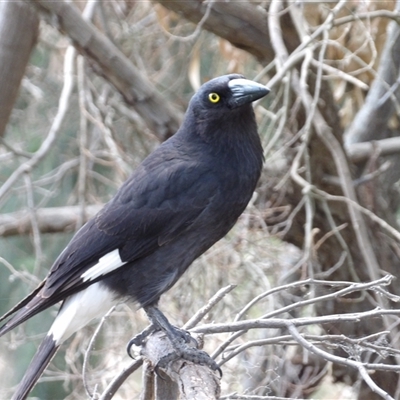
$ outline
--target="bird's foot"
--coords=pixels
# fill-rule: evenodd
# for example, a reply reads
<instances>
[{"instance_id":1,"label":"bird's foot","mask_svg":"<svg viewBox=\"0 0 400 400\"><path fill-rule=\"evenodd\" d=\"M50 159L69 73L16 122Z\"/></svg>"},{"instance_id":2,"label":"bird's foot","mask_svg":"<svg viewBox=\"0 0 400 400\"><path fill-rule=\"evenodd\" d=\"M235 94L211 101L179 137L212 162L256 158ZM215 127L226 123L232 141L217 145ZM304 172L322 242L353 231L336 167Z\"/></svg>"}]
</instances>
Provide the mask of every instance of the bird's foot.
<instances>
[{"instance_id":1,"label":"bird's foot","mask_svg":"<svg viewBox=\"0 0 400 400\"><path fill-rule=\"evenodd\" d=\"M179 347L182 343L192 343L193 347L198 347L198 343L196 339L187 331L183 329L177 327L171 324L167 332L163 330L167 335L173 346L175 348Z\"/></svg>"},{"instance_id":2,"label":"bird's foot","mask_svg":"<svg viewBox=\"0 0 400 400\"><path fill-rule=\"evenodd\" d=\"M143 345L148 336L157 330L164 330L160 328L157 328L152 324L147 327L141 332L133 337L127 344L127 351L130 356L132 346L138 346L138 347ZM173 340L181 340L187 343L192 342L197 348L198 344L196 339L192 337L188 331L179 328L172 325L170 327L171 333L169 333L173 336Z\"/></svg>"},{"instance_id":3,"label":"bird's foot","mask_svg":"<svg viewBox=\"0 0 400 400\"><path fill-rule=\"evenodd\" d=\"M190 361L196 364L208 365L213 371L218 371L222 377L222 372L217 363L204 351L197 349L198 345L197 340L192 337L189 332L173 326L159 309L155 306L149 306L145 307L145 311L153 326L164 332L170 341L174 351L166 356L161 358L157 364L155 370L166 367L169 362L181 358L187 361Z\"/></svg>"},{"instance_id":4,"label":"bird's foot","mask_svg":"<svg viewBox=\"0 0 400 400\"><path fill-rule=\"evenodd\" d=\"M127 352L130 357L134 359L137 358L133 356L132 347L135 346L139 347L143 345L147 337L157 329L153 324L151 324L143 330L143 331L136 335L128 342L127 347Z\"/></svg>"}]
</instances>

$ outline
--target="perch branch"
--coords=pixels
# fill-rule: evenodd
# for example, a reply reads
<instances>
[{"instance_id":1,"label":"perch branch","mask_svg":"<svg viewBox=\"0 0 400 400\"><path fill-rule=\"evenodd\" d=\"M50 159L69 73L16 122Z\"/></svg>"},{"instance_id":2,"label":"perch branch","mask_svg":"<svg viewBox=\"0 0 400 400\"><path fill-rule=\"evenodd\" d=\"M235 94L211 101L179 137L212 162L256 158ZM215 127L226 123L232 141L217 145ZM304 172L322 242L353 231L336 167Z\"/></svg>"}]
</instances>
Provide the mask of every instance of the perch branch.
<instances>
[{"instance_id":1,"label":"perch branch","mask_svg":"<svg viewBox=\"0 0 400 400\"><path fill-rule=\"evenodd\" d=\"M180 393L180 399L185 400L203 399L211 400L219 398L220 390L220 386L219 379L216 373L207 366L203 365L199 365L180 359L169 362L165 369L161 369L172 381L176 383ZM149 336L142 350L142 354L151 361L152 365L157 365L160 360L174 351L173 347L164 333L158 331Z\"/></svg>"}]
</instances>

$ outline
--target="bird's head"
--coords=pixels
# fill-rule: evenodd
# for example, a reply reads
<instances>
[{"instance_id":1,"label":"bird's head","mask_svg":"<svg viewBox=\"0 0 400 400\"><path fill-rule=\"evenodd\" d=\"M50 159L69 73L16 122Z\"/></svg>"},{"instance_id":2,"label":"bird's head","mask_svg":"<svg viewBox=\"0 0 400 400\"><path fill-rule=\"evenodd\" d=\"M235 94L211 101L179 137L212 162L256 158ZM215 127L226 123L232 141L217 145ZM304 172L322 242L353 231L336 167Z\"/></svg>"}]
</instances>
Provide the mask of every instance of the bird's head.
<instances>
[{"instance_id":1,"label":"bird's head","mask_svg":"<svg viewBox=\"0 0 400 400\"><path fill-rule=\"evenodd\" d=\"M205 83L201 87L191 100L189 108L193 110L198 117L205 115L209 118L215 115L220 117L225 113L246 106L248 107L252 102L263 97L269 93L269 89L263 85L253 81L244 78L244 76L237 74L231 74L215 78Z\"/></svg>"}]
</instances>

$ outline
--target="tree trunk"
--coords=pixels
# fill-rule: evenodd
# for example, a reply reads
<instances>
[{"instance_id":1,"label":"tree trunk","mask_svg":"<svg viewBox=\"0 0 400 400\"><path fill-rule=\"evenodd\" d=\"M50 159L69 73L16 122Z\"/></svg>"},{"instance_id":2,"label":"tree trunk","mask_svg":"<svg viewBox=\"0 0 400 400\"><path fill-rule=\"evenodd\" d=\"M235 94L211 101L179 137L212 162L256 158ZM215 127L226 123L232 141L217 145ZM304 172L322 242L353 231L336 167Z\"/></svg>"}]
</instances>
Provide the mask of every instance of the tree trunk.
<instances>
[{"instance_id":1,"label":"tree trunk","mask_svg":"<svg viewBox=\"0 0 400 400\"><path fill-rule=\"evenodd\" d=\"M0 82L0 136L3 136L10 115L15 102L22 79L30 57L31 52L36 42L38 33L39 21L37 13L32 10L30 6L23 2L8 1L4 2L0 2L0 36L2 39L0 42L0 63L1 67Z\"/></svg>"}]
</instances>

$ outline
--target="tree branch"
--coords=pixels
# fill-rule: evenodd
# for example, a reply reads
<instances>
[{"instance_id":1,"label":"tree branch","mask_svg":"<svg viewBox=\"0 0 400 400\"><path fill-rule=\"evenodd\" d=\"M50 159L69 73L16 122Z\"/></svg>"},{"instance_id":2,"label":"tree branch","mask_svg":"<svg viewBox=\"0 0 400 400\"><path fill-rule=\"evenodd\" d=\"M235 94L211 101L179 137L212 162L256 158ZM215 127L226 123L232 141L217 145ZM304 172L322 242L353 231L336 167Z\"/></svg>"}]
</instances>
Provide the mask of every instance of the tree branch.
<instances>
[{"instance_id":1,"label":"tree branch","mask_svg":"<svg viewBox=\"0 0 400 400\"><path fill-rule=\"evenodd\" d=\"M180 399L185 400L203 399L208 400L218 399L220 394L220 384L218 375L207 366L203 365L199 365L180 359L170 362L163 372L176 384L180 394ZM157 365L160 360L174 351L169 340L162 332L158 331L150 335L142 349L142 354L151 361L152 365ZM161 398L170 398L165 393L166 387L163 390L164 396Z\"/></svg>"},{"instance_id":2,"label":"tree branch","mask_svg":"<svg viewBox=\"0 0 400 400\"><path fill-rule=\"evenodd\" d=\"M334 363L340 364L357 369L364 380L366 382L373 392L377 393L386 400L394 400L391 396L382 389L376 385L369 375L366 370L365 364L359 361L353 360L349 358L345 358L336 356L329 353L321 349L307 341L297 330L294 325L288 324L288 330L295 340L304 348L315 354L320 356L325 359Z\"/></svg>"},{"instance_id":3,"label":"tree branch","mask_svg":"<svg viewBox=\"0 0 400 400\"><path fill-rule=\"evenodd\" d=\"M135 360L130 364L110 382L106 389L103 392L99 400L111 400L114 395L120 387L131 374L139 368L140 368L143 363L142 358L138 358L140 359Z\"/></svg>"},{"instance_id":4,"label":"tree branch","mask_svg":"<svg viewBox=\"0 0 400 400\"><path fill-rule=\"evenodd\" d=\"M250 3L244 2L229 2L215 1L210 6L208 1L180 1L158 0L156 1L164 6L164 7L181 15L193 23L198 24L206 13L208 7L210 7L209 16L203 23L203 28L229 41L235 46L248 52L264 63L268 63L273 61L273 50L270 44L267 22L267 11Z\"/></svg>"},{"instance_id":5,"label":"tree branch","mask_svg":"<svg viewBox=\"0 0 400 400\"><path fill-rule=\"evenodd\" d=\"M76 226L80 219L81 215L81 206L70 206L68 207L40 208L36 212L37 229L42 233L48 233L74 231ZM0 236L6 237L7 236L27 234L32 233L32 221L30 213L27 210L18 212L0 215ZM96 214L102 207L102 205L92 205L85 207L85 218L83 222L85 222Z\"/></svg>"},{"instance_id":6,"label":"tree branch","mask_svg":"<svg viewBox=\"0 0 400 400\"><path fill-rule=\"evenodd\" d=\"M357 163L361 162L366 161L372 156L377 153L381 156L385 156L395 154L400 152L400 137L394 137L378 140L365 142L353 143L346 146L346 153L349 158L353 163Z\"/></svg>"},{"instance_id":7,"label":"tree branch","mask_svg":"<svg viewBox=\"0 0 400 400\"><path fill-rule=\"evenodd\" d=\"M52 2L41 0L24 0L33 5L46 15L50 16L49 21L58 29L69 37L79 52L86 56L98 66L97 72L117 88L127 103L134 107L160 140L164 140L175 133L179 126L183 114L161 96L157 90L148 80L115 45L89 22L85 21L77 8L73 5L62 1Z\"/></svg>"},{"instance_id":8,"label":"tree branch","mask_svg":"<svg viewBox=\"0 0 400 400\"><path fill-rule=\"evenodd\" d=\"M39 20L27 4L12 1L10 2L0 2L0 35L1 39L0 44L1 71L0 78L0 137L3 135L19 89L32 50L35 44L37 37L39 25Z\"/></svg>"}]
</instances>

